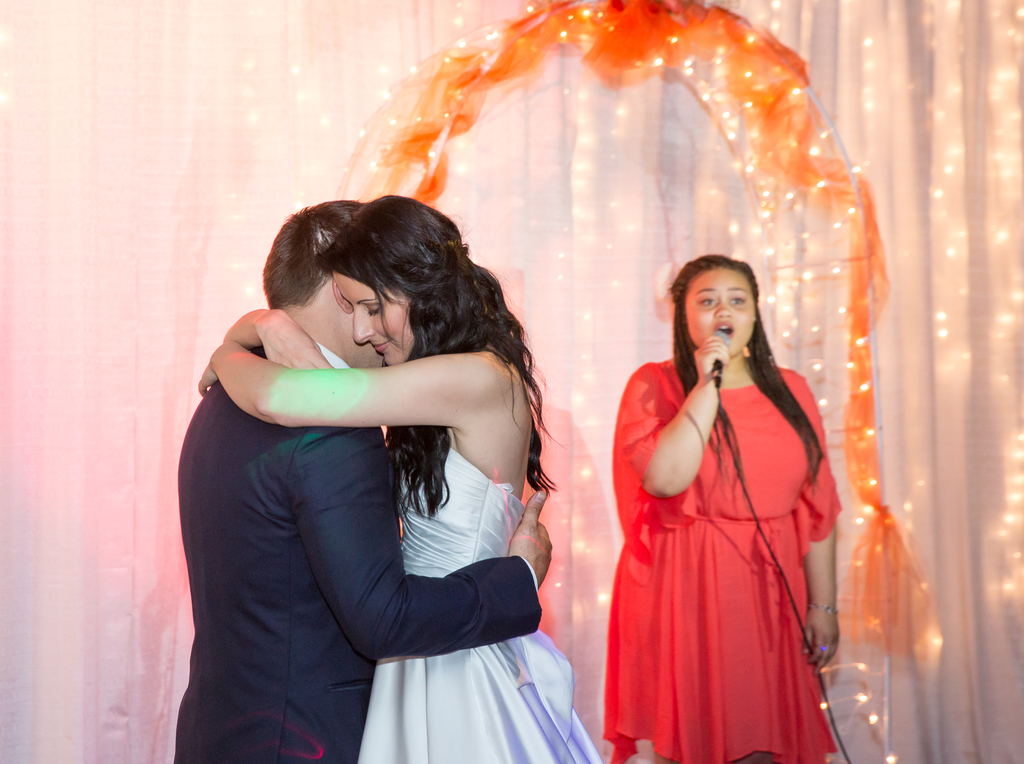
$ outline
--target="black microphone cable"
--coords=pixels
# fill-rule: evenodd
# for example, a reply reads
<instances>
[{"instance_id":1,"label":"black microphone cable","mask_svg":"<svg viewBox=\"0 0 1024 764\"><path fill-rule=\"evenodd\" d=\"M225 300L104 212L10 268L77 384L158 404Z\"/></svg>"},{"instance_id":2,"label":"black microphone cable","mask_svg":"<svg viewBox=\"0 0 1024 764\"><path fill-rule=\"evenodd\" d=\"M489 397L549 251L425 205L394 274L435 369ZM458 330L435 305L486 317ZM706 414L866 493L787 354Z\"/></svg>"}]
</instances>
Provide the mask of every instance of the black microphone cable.
<instances>
[{"instance_id":1,"label":"black microphone cable","mask_svg":"<svg viewBox=\"0 0 1024 764\"><path fill-rule=\"evenodd\" d=\"M750 497L741 465L731 437L724 437L725 441L731 455L734 467L749 510L755 522L757 530L782 580L799 627L801 638L809 655L813 654L814 646L810 644L803 620L793 594L787 577L763 529ZM817 676L830 724L839 748L847 764L853 764L846 750L835 720L823 677L819 669ZM719 419L725 411L719 399Z\"/></svg>"}]
</instances>

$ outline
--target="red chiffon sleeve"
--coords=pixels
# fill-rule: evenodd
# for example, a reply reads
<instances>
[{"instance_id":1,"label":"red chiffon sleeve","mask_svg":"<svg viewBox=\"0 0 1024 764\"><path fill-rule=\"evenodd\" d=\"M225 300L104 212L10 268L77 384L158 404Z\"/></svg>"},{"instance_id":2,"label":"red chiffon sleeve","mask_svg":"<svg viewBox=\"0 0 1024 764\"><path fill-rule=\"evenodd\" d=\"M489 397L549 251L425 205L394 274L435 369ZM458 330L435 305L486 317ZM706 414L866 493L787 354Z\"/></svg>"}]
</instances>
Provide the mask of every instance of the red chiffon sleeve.
<instances>
[{"instance_id":1,"label":"red chiffon sleeve","mask_svg":"<svg viewBox=\"0 0 1024 764\"><path fill-rule=\"evenodd\" d=\"M821 445L823 456L816 480L812 481L809 477L800 494L795 514L802 555L808 551L808 543L825 540L831 532L841 508L835 480L831 470L822 422L818 412L817 403L804 378L795 372L782 369L784 380L810 421Z\"/></svg>"},{"instance_id":2,"label":"red chiffon sleeve","mask_svg":"<svg viewBox=\"0 0 1024 764\"><path fill-rule=\"evenodd\" d=\"M682 387L672 362L647 364L636 371L630 379L623 394L618 415L613 452L613 477L620 520L626 545L635 561L644 566L651 566L650 533L652 525L668 526L689 524L695 511L690 490L666 499L655 498L642 488L643 479L658 442L661 432L677 413L684 399ZM638 575L635 565L630 565L633 574Z\"/></svg>"}]
</instances>

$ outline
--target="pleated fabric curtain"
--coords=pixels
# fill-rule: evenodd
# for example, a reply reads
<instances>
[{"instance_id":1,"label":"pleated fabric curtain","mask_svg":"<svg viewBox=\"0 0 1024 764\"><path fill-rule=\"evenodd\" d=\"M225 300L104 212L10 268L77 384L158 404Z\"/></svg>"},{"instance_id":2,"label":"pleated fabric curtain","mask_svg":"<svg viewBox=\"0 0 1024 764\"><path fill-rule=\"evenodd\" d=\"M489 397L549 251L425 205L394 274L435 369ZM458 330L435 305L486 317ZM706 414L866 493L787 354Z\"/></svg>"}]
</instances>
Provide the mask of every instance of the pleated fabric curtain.
<instances>
[{"instance_id":1,"label":"pleated fabric curtain","mask_svg":"<svg viewBox=\"0 0 1024 764\"><path fill-rule=\"evenodd\" d=\"M526 12L513 0L185 0L175 3L116 0L0 0L0 756L4 762L171 762L178 702L186 684L192 625L177 513L176 460L209 355L235 317L263 304L259 275L273 236L288 213L337 195L361 129L418 62L473 31ZM892 748L902 762L1024 761L1024 339L1024 258L1022 148L1024 9L1011 1L745 0L727 6L770 31L810 62L811 82L875 193L892 291L878 325L885 498L919 554L933 609L928 654L893 658ZM671 314L661 294L673 268L699 254L725 251L760 263L758 224L725 142L688 90L670 73L621 89L598 81L565 49L552 53L541 76L488 104L477 127L452 148L450 185L439 204L463 225L477 260L497 270L527 324L547 388L548 463L560 488L544 511L557 553L544 593L544 625L577 670L576 708L595 740L601 738L605 633L612 576L621 541L611 485L610 452L615 413L625 380L640 364L670 356ZM831 676L837 719L854 761L882 761L881 652L845 642ZM840 576L861 530L862 510L845 490L840 529ZM825 412L833 458L842 464L841 408ZM766 296L785 283L781 275L761 269Z\"/></svg>"}]
</instances>

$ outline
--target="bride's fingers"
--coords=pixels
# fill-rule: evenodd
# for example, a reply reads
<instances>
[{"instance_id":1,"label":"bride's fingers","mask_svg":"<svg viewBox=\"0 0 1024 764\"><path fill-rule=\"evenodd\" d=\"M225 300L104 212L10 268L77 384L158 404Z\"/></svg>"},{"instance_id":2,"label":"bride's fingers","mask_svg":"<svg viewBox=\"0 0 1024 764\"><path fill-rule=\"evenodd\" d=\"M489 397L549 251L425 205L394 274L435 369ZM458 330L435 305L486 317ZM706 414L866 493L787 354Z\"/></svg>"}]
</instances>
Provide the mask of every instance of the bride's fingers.
<instances>
[{"instance_id":1,"label":"bride's fingers","mask_svg":"<svg viewBox=\"0 0 1024 764\"><path fill-rule=\"evenodd\" d=\"M212 364L208 364L199 382L198 387L200 395L204 397L214 383L218 381L218 378L213 369Z\"/></svg>"}]
</instances>

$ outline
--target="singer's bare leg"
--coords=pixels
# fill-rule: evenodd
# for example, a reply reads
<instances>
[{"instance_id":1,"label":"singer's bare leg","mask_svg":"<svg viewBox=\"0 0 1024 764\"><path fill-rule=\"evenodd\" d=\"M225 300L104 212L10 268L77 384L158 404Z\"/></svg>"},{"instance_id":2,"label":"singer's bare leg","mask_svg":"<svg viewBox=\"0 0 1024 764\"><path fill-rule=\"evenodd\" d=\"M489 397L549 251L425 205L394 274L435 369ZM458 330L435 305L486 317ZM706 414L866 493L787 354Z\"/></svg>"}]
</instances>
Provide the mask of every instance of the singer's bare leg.
<instances>
[{"instance_id":1,"label":"singer's bare leg","mask_svg":"<svg viewBox=\"0 0 1024 764\"><path fill-rule=\"evenodd\" d=\"M774 760L772 753L763 751L759 751L734 761L733 764L773 764Z\"/></svg>"}]
</instances>

